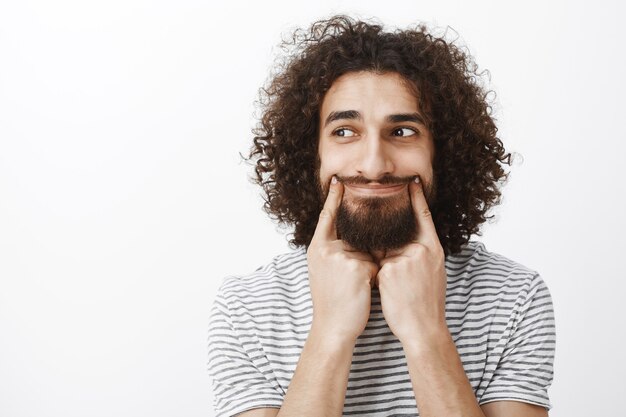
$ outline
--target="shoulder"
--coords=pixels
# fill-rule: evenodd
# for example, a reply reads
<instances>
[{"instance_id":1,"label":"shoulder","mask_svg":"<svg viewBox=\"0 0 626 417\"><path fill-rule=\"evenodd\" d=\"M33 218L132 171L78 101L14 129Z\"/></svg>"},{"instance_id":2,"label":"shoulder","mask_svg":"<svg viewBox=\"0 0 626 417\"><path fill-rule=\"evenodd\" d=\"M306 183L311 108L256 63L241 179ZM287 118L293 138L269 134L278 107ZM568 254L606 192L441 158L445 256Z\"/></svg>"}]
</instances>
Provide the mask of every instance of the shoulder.
<instances>
[{"instance_id":1,"label":"shoulder","mask_svg":"<svg viewBox=\"0 0 626 417\"><path fill-rule=\"evenodd\" d=\"M241 275L232 275L224 278L218 292L223 297L228 300L234 298L256 298L260 295L270 292L290 291L301 286L303 281L308 285L308 271L306 253L305 248L300 248L274 256L270 261L260 266L253 272Z\"/></svg>"},{"instance_id":2,"label":"shoulder","mask_svg":"<svg viewBox=\"0 0 626 417\"><path fill-rule=\"evenodd\" d=\"M453 287L461 286L465 288L486 287L496 290L507 291L512 291L524 298L539 288L547 289L541 276L537 271L498 253L493 252L488 250L483 243L476 241L469 241L460 252L446 257L446 265L449 285Z\"/></svg>"},{"instance_id":3,"label":"shoulder","mask_svg":"<svg viewBox=\"0 0 626 417\"><path fill-rule=\"evenodd\" d=\"M449 277L456 278L475 278L479 277L488 278L494 281L501 281L529 276L537 274L537 272L509 258L497 253L488 250L483 243L476 241L470 241L458 253L446 256L446 268L449 273Z\"/></svg>"},{"instance_id":4,"label":"shoulder","mask_svg":"<svg viewBox=\"0 0 626 417\"><path fill-rule=\"evenodd\" d=\"M482 242L474 241L470 241L457 254L446 256L446 267L455 275L466 273L478 273L483 272L490 275L495 279L502 278L512 275L522 275L535 274L535 271L503 255L488 250Z\"/></svg>"}]
</instances>

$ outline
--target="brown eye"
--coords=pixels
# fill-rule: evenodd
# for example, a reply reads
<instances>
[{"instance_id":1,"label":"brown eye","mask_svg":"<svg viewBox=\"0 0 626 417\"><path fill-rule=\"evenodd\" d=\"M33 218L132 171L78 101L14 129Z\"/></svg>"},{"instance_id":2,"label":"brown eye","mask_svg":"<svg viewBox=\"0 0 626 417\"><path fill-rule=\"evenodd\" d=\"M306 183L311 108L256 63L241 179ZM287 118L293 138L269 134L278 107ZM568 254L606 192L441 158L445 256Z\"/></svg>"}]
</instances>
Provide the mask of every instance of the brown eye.
<instances>
[{"instance_id":1,"label":"brown eye","mask_svg":"<svg viewBox=\"0 0 626 417\"><path fill-rule=\"evenodd\" d=\"M397 136L404 137L419 133L414 129L413 128L401 127L403 128L398 128L393 131L394 134L392 135ZM405 133L395 134L397 132L402 132L405 131Z\"/></svg>"},{"instance_id":2,"label":"brown eye","mask_svg":"<svg viewBox=\"0 0 626 417\"><path fill-rule=\"evenodd\" d=\"M349 137L354 136L354 132L352 130L345 128L339 128L333 132L333 136L334 135L342 137ZM352 132L352 135L347 134L344 132Z\"/></svg>"}]
</instances>

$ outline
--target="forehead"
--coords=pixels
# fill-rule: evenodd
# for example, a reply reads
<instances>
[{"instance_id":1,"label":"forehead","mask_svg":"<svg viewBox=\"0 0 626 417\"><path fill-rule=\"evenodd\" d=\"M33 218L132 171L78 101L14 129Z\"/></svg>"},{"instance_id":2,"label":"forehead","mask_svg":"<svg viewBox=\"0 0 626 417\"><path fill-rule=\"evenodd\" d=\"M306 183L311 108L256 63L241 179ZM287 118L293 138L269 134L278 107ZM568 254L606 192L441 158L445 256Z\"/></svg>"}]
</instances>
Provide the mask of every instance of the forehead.
<instances>
[{"instance_id":1,"label":"forehead","mask_svg":"<svg viewBox=\"0 0 626 417\"><path fill-rule=\"evenodd\" d=\"M391 72L380 74L366 71L354 72L345 74L335 80L324 97L320 111L322 116L337 110L358 110L366 113L370 112L377 113L391 113L414 112L419 111L418 98L416 89L411 87L411 82L395 72Z\"/></svg>"}]
</instances>

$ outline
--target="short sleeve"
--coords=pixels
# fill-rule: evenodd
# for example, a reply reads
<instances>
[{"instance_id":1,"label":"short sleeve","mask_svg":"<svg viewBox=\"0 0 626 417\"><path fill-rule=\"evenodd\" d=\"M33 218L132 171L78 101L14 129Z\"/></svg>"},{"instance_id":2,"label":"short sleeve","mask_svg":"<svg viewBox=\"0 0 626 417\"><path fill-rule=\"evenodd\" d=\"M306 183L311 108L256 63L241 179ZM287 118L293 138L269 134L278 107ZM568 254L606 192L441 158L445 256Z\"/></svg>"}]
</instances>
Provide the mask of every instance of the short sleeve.
<instances>
[{"instance_id":1,"label":"short sleeve","mask_svg":"<svg viewBox=\"0 0 626 417\"><path fill-rule=\"evenodd\" d=\"M239 339L237 331L233 325L225 291L229 281L236 278L229 277L224 280L218 291L210 313L208 343L208 372L211 379L214 398L213 406L215 411L215 417L230 417L247 410L258 408L280 408L284 399L280 393L254 364L250 356Z\"/></svg>"},{"instance_id":2,"label":"short sleeve","mask_svg":"<svg viewBox=\"0 0 626 417\"><path fill-rule=\"evenodd\" d=\"M548 389L553 380L553 368L556 340L555 323L552 299L549 290L539 274L535 274L519 297L514 310L510 318L508 338L497 366L487 387L479 400L480 404L502 400L520 401L542 406L548 410L552 408L548 394Z\"/></svg>"}]
</instances>

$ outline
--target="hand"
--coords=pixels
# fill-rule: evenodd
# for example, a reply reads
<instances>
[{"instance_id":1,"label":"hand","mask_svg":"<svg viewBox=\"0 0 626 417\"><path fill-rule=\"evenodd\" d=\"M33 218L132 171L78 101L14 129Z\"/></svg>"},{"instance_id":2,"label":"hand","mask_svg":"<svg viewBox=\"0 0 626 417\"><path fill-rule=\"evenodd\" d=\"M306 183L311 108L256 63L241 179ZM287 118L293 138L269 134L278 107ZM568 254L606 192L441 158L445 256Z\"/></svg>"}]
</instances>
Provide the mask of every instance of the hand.
<instances>
[{"instance_id":1,"label":"hand","mask_svg":"<svg viewBox=\"0 0 626 417\"><path fill-rule=\"evenodd\" d=\"M383 314L391 330L404 345L406 341L427 341L431 337L436 337L448 331L445 319L445 304L447 277L445 266L445 255L437 234L423 191L422 184L413 182L409 186L410 197L417 225L417 235L414 241L400 249L387 251L384 258L380 262L380 269L377 275L378 287L380 292Z\"/></svg>"},{"instance_id":2,"label":"hand","mask_svg":"<svg viewBox=\"0 0 626 417\"><path fill-rule=\"evenodd\" d=\"M309 279L313 308L313 326L319 326L329 338L354 342L365 328L369 318L371 303L371 284L379 269L370 254L354 251L337 237L335 222L336 213L343 197L343 184L331 181L328 195L313 237L307 252Z\"/></svg>"}]
</instances>

